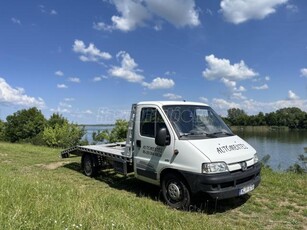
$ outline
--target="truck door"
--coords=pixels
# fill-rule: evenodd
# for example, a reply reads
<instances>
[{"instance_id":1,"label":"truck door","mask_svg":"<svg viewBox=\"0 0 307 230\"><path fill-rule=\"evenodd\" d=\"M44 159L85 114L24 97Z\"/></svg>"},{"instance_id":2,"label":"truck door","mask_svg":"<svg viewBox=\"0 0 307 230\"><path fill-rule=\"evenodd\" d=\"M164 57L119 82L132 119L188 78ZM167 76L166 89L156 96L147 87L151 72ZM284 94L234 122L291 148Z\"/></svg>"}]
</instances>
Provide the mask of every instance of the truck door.
<instances>
[{"instance_id":1,"label":"truck door","mask_svg":"<svg viewBox=\"0 0 307 230\"><path fill-rule=\"evenodd\" d=\"M136 118L135 139L134 164L134 168L135 174L137 178L151 183L158 184L159 182L159 172L170 164L173 156L174 137L170 130L167 120L159 110L159 108L154 106L145 106L141 105L137 110ZM167 132L167 142L165 146L159 146L155 144L155 138L158 130L162 128L166 128Z\"/></svg>"}]
</instances>

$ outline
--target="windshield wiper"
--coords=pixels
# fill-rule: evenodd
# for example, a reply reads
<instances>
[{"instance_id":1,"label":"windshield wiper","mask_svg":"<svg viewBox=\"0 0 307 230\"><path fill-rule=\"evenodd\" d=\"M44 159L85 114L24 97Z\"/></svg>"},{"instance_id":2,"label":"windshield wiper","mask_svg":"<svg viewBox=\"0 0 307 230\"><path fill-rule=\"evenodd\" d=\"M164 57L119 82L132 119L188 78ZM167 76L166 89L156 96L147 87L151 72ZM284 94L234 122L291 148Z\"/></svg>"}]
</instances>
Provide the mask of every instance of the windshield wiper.
<instances>
[{"instance_id":1,"label":"windshield wiper","mask_svg":"<svg viewBox=\"0 0 307 230\"><path fill-rule=\"evenodd\" d=\"M203 132L192 132L188 133L182 133L181 132L180 137L197 136L202 136L215 137L215 136L209 133Z\"/></svg>"},{"instance_id":2,"label":"windshield wiper","mask_svg":"<svg viewBox=\"0 0 307 230\"><path fill-rule=\"evenodd\" d=\"M190 133L180 133L180 139L182 137L186 137L190 135Z\"/></svg>"},{"instance_id":3,"label":"windshield wiper","mask_svg":"<svg viewBox=\"0 0 307 230\"><path fill-rule=\"evenodd\" d=\"M223 131L219 131L219 132L210 133L210 135L214 135L214 136L222 134L223 135L229 136L233 136L234 134L227 132Z\"/></svg>"}]
</instances>

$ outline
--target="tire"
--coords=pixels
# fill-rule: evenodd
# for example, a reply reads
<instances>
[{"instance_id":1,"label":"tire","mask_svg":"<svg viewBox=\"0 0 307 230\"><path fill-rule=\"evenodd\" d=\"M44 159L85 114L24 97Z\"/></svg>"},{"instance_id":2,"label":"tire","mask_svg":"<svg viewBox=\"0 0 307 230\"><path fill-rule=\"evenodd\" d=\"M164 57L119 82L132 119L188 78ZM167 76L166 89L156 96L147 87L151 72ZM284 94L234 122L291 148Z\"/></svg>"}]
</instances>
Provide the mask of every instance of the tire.
<instances>
[{"instance_id":1,"label":"tire","mask_svg":"<svg viewBox=\"0 0 307 230\"><path fill-rule=\"evenodd\" d=\"M172 174L167 174L163 177L162 182L162 191L164 199L167 205L168 205L173 208L178 209L186 210L190 207L191 201L190 192L186 184L183 179L175 174L171 173Z\"/></svg>"},{"instance_id":2,"label":"tire","mask_svg":"<svg viewBox=\"0 0 307 230\"><path fill-rule=\"evenodd\" d=\"M97 163L96 165L94 161L95 157L90 154L84 154L82 160L82 166L84 174L89 177L93 177L97 175L98 171Z\"/></svg>"}]
</instances>

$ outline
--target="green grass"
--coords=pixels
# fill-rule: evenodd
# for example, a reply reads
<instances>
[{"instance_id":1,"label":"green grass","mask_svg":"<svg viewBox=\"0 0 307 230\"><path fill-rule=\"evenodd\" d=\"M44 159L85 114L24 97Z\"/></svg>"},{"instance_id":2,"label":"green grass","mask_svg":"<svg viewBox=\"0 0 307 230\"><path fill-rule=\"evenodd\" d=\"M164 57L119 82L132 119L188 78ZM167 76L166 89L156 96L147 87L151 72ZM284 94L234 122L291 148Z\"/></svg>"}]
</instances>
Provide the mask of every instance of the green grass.
<instances>
[{"instance_id":1,"label":"green grass","mask_svg":"<svg viewBox=\"0 0 307 230\"><path fill-rule=\"evenodd\" d=\"M306 175L298 175L291 173L275 173L268 169L262 169L262 184L249 195L233 199L218 202L216 212L212 203L205 208L190 212L174 210L163 204L160 198L159 188L137 180L132 176L125 178L111 171L104 171L95 179L86 177L81 173L80 164L80 158L59 159L60 150L23 144L0 143L0 229L199 229L306 229L307 223L307 180Z\"/></svg>"}]
</instances>

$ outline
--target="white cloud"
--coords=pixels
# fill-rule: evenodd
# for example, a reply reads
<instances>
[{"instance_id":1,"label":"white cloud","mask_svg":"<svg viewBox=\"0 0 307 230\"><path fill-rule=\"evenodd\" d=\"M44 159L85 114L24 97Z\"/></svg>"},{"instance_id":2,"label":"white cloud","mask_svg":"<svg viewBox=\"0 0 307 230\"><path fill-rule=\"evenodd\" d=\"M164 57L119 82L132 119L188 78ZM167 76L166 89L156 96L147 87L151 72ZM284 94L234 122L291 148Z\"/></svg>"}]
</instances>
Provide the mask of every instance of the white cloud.
<instances>
[{"instance_id":1,"label":"white cloud","mask_svg":"<svg viewBox=\"0 0 307 230\"><path fill-rule=\"evenodd\" d=\"M157 24L153 27L155 31L161 31L162 29L162 24L160 23L158 24Z\"/></svg>"},{"instance_id":2,"label":"white cloud","mask_svg":"<svg viewBox=\"0 0 307 230\"><path fill-rule=\"evenodd\" d=\"M56 76L64 76L64 73L61 71L59 70L54 73Z\"/></svg>"},{"instance_id":3,"label":"white cloud","mask_svg":"<svg viewBox=\"0 0 307 230\"><path fill-rule=\"evenodd\" d=\"M64 98L65 103L66 102L70 102L76 100L73 98Z\"/></svg>"},{"instance_id":4,"label":"white cloud","mask_svg":"<svg viewBox=\"0 0 307 230\"><path fill-rule=\"evenodd\" d=\"M72 108L72 105L69 104L65 102L61 102L60 101L59 106L68 108Z\"/></svg>"},{"instance_id":5,"label":"white cloud","mask_svg":"<svg viewBox=\"0 0 307 230\"><path fill-rule=\"evenodd\" d=\"M95 30L102 31L108 31L110 32L114 29L113 26L105 24L104 22L100 22L96 23L94 21L93 26L93 27Z\"/></svg>"},{"instance_id":6,"label":"white cloud","mask_svg":"<svg viewBox=\"0 0 307 230\"><path fill-rule=\"evenodd\" d=\"M305 100L299 99L297 96L297 99L287 100L281 100L271 103L270 104L271 107L269 108L274 108L275 110L288 107L295 107L299 108L304 111L307 111L307 100Z\"/></svg>"},{"instance_id":7,"label":"white cloud","mask_svg":"<svg viewBox=\"0 0 307 230\"><path fill-rule=\"evenodd\" d=\"M94 113L90 110L88 109L82 112L85 114L92 114Z\"/></svg>"},{"instance_id":8,"label":"white cloud","mask_svg":"<svg viewBox=\"0 0 307 230\"><path fill-rule=\"evenodd\" d=\"M301 99L292 91L290 90L289 89L287 98L283 100L280 100L268 102L264 102L256 101L252 99L247 99L246 97L240 98L239 97L236 99L240 99L240 103L236 103L222 99L218 98L214 98L212 101L212 107L215 108L218 113L223 115L227 115L227 110L231 108L238 108L242 109L249 114L256 114L260 112L270 112L275 111L282 108L292 107L296 107L299 108L304 111L307 111L307 100Z\"/></svg>"},{"instance_id":9,"label":"white cloud","mask_svg":"<svg viewBox=\"0 0 307 230\"><path fill-rule=\"evenodd\" d=\"M260 20L263 19L269 15L275 13L277 7L283 4L287 3L288 0L233 0L222 0L220 4L221 10L220 10L224 17L228 21L235 24L239 24L249 20L254 19Z\"/></svg>"},{"instance_id":10,"label":"white cloud","mask_svg":"<svg viewBox=\"0 0 307 230\"><path fill-rule=\"evenodd\" d=\"M204 72L203 70L203 75L206 79L210 80L221 79L225 79L233 81L234 80L244 80L252 78L259 75L255 72L246 65L242 59L239 63L236 63L232 65L228 59L221 59L217 58L212 54L210 55L205 57L205 59L207 63L208 68L206 68Z\"/></svg>"},{"instance_id":11,"label":"white cloud","mask_svg":"<svg viewBox=\"0 0 307 230\"><path fill-rule=\"evenodd\" d=\"M57 84L57 88L64 89L65 88L69 88L64 84Z\"/></svg>"},{"instance_id":12,"label":"white cloud","mask_svg":"<svg viewBox=\"0 0 307 230\"><path fill-rule=\"evenodd\" d=\"M303 77L307 77L307 68L303 68L299 71L301 72L301 76Z\"/></svg>"},{"instance_id":13,"label":"white cloud","mask_svg":"<svg viewBox=\"0 0 307 230\"><path fill-rule=\"evenodd\" d=\"M40 5L38 6L41 12L41 13L46 14L53 15L53 16L58 14L56 10L54 9L49 9L51 10L47 9L44 5Z\"/></svg>"},{"instance_id":14,"label":"white cloud","mask_svg":"<svg viewBox=\"0 0 307 230\"><path fill-rule=\"evenodd\" d=\"M198 11L195 8L195 4L194 0L167 0L169 1L161 0L113 0L112 2L115 6L120 16L114 15L111 18L113 25L108 25L103 22L94 23L93 25L94 29L108 31L112 31L113 29L117 29L123 31L130 31L134 30L138 27L142 27L146 25L149 21L153 20L155 24L154 29L159 31L161 28L161 23L159 24L156 23L157 19L161 20L162 19L170 23L178 28L188 26L198 26L200 23Z\"/></svg>"},{"instance_id":15,"label":"white cloud","mask_svg":"<svg viewBox=\"0 0 307 230\"><path fill-rule=\"evenodd\" d=\"M56 109L52 108L50 110L51 112L63 114L66 113L66 114L70 114L71 112L68 108L64 108L58 107Z\"/></svg>"},{"instance_id":16,"label":"white cloud","mask_svg":"<svg viewBox=\"0 0 307 230\"><path fill-rule=\"evenodd\" d=\"M107 79L107 76L101 75L103 76L97 76L92 79L93 82L98 82L104 80L102 79Z\"/></svg>"},{"instance_id":17,"label":"white cloud","mask_svg":"<svg viewBox=\"0 0 307 230\"><path fill-rule=\"evenodd\" d=\"M213 11L207 8L205 11L205 13L211 16L212 16L214 15Z\"/></svg>"},{"instance_id":18,"label":"white cloud","mask_svg":"<svg viewBox=\"0 0 307 230\"><path fill-rule=\"evenodd\" d=\"M243 100L248 99L244 96L243 96L241 92L235 92L230 96L235 99Z\"/></svg>"},{"instance_id":19,"label":"white cloud","mask_svg":"<svg viewBox=\"0 0 307 230\"><path fill-rule=\"evenodd\" d=\"M114 66L111 68L108 71L111 76L121 78L128 81L129 82L137 82L142 83L144 78L145 77L141 75L137 72L142 72L138 69L137 68L138 64L135 62L133 58L131 58L129 54L124 51L120 51L116 56L118 57L116 58L121 58L121 66Z\"/></svg>"},{"instance_id":20,"label":"white cloud","mask_svg":"<svg viewBox=\"0 0 307 230\"><path fill-rule=\"evenodd\" d=\"M70 82L79 83L81 82L79 78L75 77L72 77L68 78L69 83Z\"/></svg>"},{"instance_id":21,"label":"white cloud","mask_svg":"<svg viewBox=\"0 0 307 230\"><path fill-rule=\"evenodd\" d=\"M11 21L15 24L21 25L21 21L19 19L13 17L12 16Z\"/></svg>"},{"instance_id":22,"label":"white cloud","mask_svg":"<svg viewBox=\"0 0 307 230\"><path fill-rule=\"evenodd\" d=\"M86 47L83 41L79 40L74 40L73 51L76 53L82 54L79 57L81 61L86 62L98 62L101 60L108 60L112 58L111 54L104 52L100 51L98 48L97 49L93 43L90 43L88 47Z\"/></svg>"},{"instance_id":23,"label":"white cloud","mask_svg":"<svg viewBox=\"0 0 307 230\"><path fill-rule=\"evenodd\" d=\"M149 19L151 16L147 9L146 8L142 3L141 1L127 0L124 1L120 0L114 0L113 2L117 10L121 15L122 16L112 16L111 19L113 23L113 28L118 29L124 31L131 31L135 29L136 27L143 26L145 25L145 21Z\"/></svg>"},{"instance_id":24,"label":"white cloud","mask_svg":"<svg viewBox=\"0 0 307 230\"><path fill-rule=\"evenodd\" d=\"M168 76L171 76L176 75L176 72L174 71L166 71L164 74Z\"/></svg>"},{"instance_id":25,"label":"white cloud","mask_svg":"<svg viewBox=\"0 0 307 230\"><path fill-rule=\"evenodd\" d=\"M288 93L288 99L291 100L296 100L300 98L291 90L289 90Z\"/></svg>"},{"instance_id":26,"label":"white cloud","mask_svg":"<svg viewBox=\"0 0 307 230\"><path fill-rule=\"evenodd\" d=\"M211 54L211 55L204 57L207 63L207 67L203 73L204 78L211 80L219 80L226 86L229 91L231 98L238 99L245 99L247 98L241 94L247 90L243 85L238 86L236 81L247 80L259 75L245 64L242 59L239 63L231 64L228 59L220 59Z\"/></svg>"},{"instance_id":27,"label":"white cloud","mask_svg":"<svg viewBox=\"0 0 307 230\"><path fill-rule=\"evenodd\" d=\"M298 11L298 7L295 5L291 4L287 4L286 7L286 9L293 13L297 13Z\"/></svg>"},{"instance_id":28,"label":"white cloud","mask_svg":"<svg viewBox=\"0 0 307 230\"><path fill-rule=\"evenodd\" d=\"M208 102L208 99L205 97L199 97L199 100L206 103Z\"/></svg>"},{"instance_id":29,"label":"white cloud","mask_svg":"<svg viewBox=\"0 0 307 230\"><path fill-rule=\"evenodd\" d=\"M266 81L270 81L270 77L268 76L266 76L265 79Z\"/></svg>"},{"instance_id":30,"label":"white cloud","mask_svg":"<svg viewBox=\"0 0 307 230\"><path fill-rule=\"evenodd\" d=\"M182 96L171 93L165 93L167 94L163 94L163 97L167 98L171 100L177 100L182 98Z\"/></svg>"},{"instance_id":31,"label":"white cloud","mask_svg":"<svg viewBox=\"0 0 307 230\"><path fill-rule=\"evenodd\" d=\"M241 86L238 87L240 88L235 88L234 90L238 92L245 92L246 91L245 87Z\"/></svg>"},{"instance_id":32,"label":"white cloud","mask_svg":"<svg viewBox=\"0 0 307 230\"><path fill-rule=\"evenodd\" d=\"M239 104L232 102L227 101L223 99L213 98L212 102L212 106L220 109L225 110L232 108L240 108L240 104Z\"/></svg>"},{"instance_id":33,"label":"white cloud","mask_svg":"<svg viewBox=\"0 0 307 230\"><path fill-rule=\"evenodd\" d=\"M22 88L14 88L9 85L4 78L0 78L0 103L10 104L14 105L29 106L29 107L34 106L41 108L45 106L45 103L43 99L39 97L37 98L29 96L25 94L25 90Z\"/></svg>"},{"instance_id":34,"label":"white cloud","mask_svg":"<svg viewBox=\"0 0 307 230\"><path fill-rule=\"evenodd\" d=\"M147 0L145 1L148 7L149 11L151 11L155 15L160 17L164 19L175 26L175 27L196 26L200 25L199 15L197 11L195 9L195 4L194 0L166 0L168 1L162 0ZM176 6L175 8L173 7Z\"/></svg>"},{"instance_id":35,"label":"white cloud","mask_svg":"<svg viewBox=\"0 0 307 230\"><path fill-rule=\"evenodd\" d=\"M102 77L94 77L93 80L93 82L98 82L102 80Z\"/></svg>"},{"instance_id":36,"label":"white cloud","mask_svg":"<svg viewBox=\"0 0 307 230\"><path fill-rule=\"evenodd\" d=\"M269 89L269 86L266 84L265 84L261 86L253 86L252 89L259 90L265 90Z\"/></svg>"},{"instance_id":37,"label":"white cloud","mask_svg":"<svg viewBox=\"0 0 307 230\"><path fill-rule=\"evenodd\" d=\"M128 53L124 51L121 51L115 56L122 61L120 66L112 66L108 71L109 75L111 76L121 78L129 82L135 83L139 83L151 90L162 89L167 89L172 88L175 84L175 82L171 79L158 77L154 79L149 83L144 81L145 77L139 73L143 71L139 69L138 70L138 65L134 60ZM99 78L95 79L99 81Z\"/></svg>"},{"instance_id":38,"label":"white cloud","mask_svg":"<svg viewBox=\"0 0 307 230\"><path fill-rule=\"evenodd\" d=\"M247 90L242 86L239 86L239 88L237 88L237 83L234 81L229 80L225 78L222 78L221 81L231 92L243 92Z\"/></svg>"},{"instance_id":39,"label":"white cloud","mask_svg":"<svg viewBox=\"0 0 307 230\"><path fill-rule=\"evenodd\" d=\"M67 103L76 100L73 98L64 98L64 101L59 102L57 108L51 108L50 111L52 112L63 113L67 114L72 117L83 118L85 114L86 115L92 115L93 113L90 109L82 110L78 109L74 109L72 105Z\"/></svg>"},{"instance_id":40,"label":"white cloud","mask_svg":"<svg viewBox=\"0 0 307 230\"><path fill-rule=\"evenodd\" d=\"M233 89L236 87L236 82L234 81L229 80L225 78L222 78L221 80L225 85L227 87Z\"/></svg>"},{"instance_id":41,"label":"white cloud","mask_svg":"<svg viewBox=\"0 0 307 230\"><path fill-rule=\"evenodd\" d=\"M150 89L165 89L172 88L175 84L175 82L171 79L156 77L158 78L152 79L154 80L150 83L143 82L143 86L148 87Z\"/></svg>"},{"instance_id":42,"label":"white cloud","mask_svg":"<svg viewBox=\"0 0 307 230\"><path fill-rule=\"evenodd\" d=\"M50 15L57 15L58 14L56 10L52 9L50 12Z\"/></svg>"},{"instance_id":43,"label":"white cloud","mask_svg":"<svg viewBox=\"0 0 307 230\"><path fill-rule=\"evenodd\" d=\"M128 53L124 51L121 51L115 56L119 59L121 59L121 66L112 66L108 71L108 72L111 76L121 78L129 82L142 84L143 86L153 90L160 89L167 89L172 88L175 84L175 82L171 79L158 77L154 79L149 83L144 81L144 76L139 73L143 71L139 69L138 70L138 65L134 60ZM97 80L97 81L102 79L99 78L95 79Z\"/></svg>"},{"instance_id":44,"label":"white cloud","mask_svg":"<svg viewBox=\"0 0 307 230\"><path fill-rule=\"evenodd\" d=\"M44 5L40 5L38 6L41 12L42 13L46 13L45 6Z\"/></svg>"}]
</instances>

